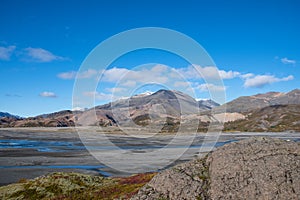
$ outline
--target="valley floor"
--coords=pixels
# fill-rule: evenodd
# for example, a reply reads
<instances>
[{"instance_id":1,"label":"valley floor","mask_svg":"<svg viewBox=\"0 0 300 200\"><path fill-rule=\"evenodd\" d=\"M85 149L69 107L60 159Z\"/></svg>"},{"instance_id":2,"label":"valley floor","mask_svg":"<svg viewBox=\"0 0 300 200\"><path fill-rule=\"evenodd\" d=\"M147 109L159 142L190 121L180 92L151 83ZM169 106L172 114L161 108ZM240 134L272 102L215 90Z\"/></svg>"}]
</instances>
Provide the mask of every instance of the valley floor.
<instances>
[{"instance_id":1,"label":"valley floor","mask_svg":"<svg viewBox=\"0 0 300 200\"><path fill-rule=\"evenodd\" d=\"M82 128L79 135L74 128L8 128L4 129L0 129L0 185L4 185L16 182L23 178L29 179L52 172L78 172L88 174L110 176L125 176L134 173L160 170L185 161L190 160L216 147L235 141L247 138L251 136L270 136L287 140L300 141L300 133L291 133L287 132L279 133L227 133L206 135L202 133L192 134L185 133L180 135L175 139L174 135L155 135L147 134L138 130L131 130L130 134L126 131L127 135L117 130L112 128L99 131L95 133L95 129L91 128L86 129ZM94 157L90 153L86 148L93 152L97 151L100 155L107 156L105 162L100 162ZM122 172L106 165L113 166L121 166ZM167 149L166 153L155 152L163 148ZM142 163L138 155L143 157ZM82 135L87 135L83 139ZM105 137L108 141L104 142ZM103 134L105 133L114 133L112 134Z\"/></svg>"}]
</instances>

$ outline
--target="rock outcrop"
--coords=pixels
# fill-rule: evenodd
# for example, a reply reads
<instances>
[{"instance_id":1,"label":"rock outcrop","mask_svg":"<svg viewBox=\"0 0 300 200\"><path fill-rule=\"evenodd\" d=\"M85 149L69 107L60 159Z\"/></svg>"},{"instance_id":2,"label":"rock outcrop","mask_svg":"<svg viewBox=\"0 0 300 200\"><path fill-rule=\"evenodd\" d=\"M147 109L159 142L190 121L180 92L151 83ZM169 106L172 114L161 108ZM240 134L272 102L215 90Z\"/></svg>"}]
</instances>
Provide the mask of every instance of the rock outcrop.
<instances>
[{"instance_id":1,"label":"rock outcrop","mask_svg":"<svg viewBox=\"0 0 300 200\"><path fill-rule=\"evenodd\" d=\"M208 199L209 174L208 169L207 157L202 159L195 160L190 162L178 165L170 169L165 170L154 177L146 186L142 188L136 196L131 199L136 200L146 200L169 199L204 199Z\"/></svg>"},{"instance_id":2,"label":"rock outcrop","mask_svg":"<svg viewBox=\"0 0 300 200\"><path fill-rule=\"evenodd\" d=\"M188 162L162 172L157 175L147 184L132 199L137 200L172 199L176 200L185 199L283 199L299 199L300 195L300 147L299 143L272 138L256 137L242 141L225 145L203 158Z\"/></svg>"}]
</instances>

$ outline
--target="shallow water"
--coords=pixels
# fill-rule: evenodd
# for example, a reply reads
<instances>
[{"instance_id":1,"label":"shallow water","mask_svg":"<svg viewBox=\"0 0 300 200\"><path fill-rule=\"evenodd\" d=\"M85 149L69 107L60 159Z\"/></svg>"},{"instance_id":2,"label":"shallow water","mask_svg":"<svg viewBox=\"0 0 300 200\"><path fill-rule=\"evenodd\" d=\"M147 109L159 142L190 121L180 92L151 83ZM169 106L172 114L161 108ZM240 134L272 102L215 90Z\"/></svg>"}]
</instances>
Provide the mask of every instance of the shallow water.
<instances>
[{"instance_id":1,"label":"shallow water","mask_svg":"<svg viewBox=\"0 0 300 200\"><path fill-rule=\"evenodd\" d=\"M123 155L142 155L146 153L153 152L163 148L166 148L175 153L183 149L187 149L184 154L170 165L158 165L156 170L160 170L178 163L193 159L198 155L200 148L211 150L211 149L255 135L264 136L270 136L300 142L300 133L230 133L222 134L216 143L213 138L209 139L205 138L203 134L196 135L193 139L191 145L186 145L185 140L191 138L191 135L180 136L176 143L169 144L175 136L162 136L146 137L142 138L138 137L119 135L107 135L107 141L95 138L85 139L84 144L76 133L62 132L39 132L21 131L23 132L14 131L0 130L0 185L15 182L20 178L25 177L30 178L50 172L68 170L87 173L99 174L105 176L113 176L124 175L124 173L113 169L100 162L91 155L88 151L104 152L109 156L114 154L115 150L124 151ZM132 161L123 161L119 164L138 172L154 171L148 163L142 163L139 167L140 160L137 159ZM155 161L171 159L166 155L155 155ZM113 157L110 159L115 162L116 158Z\"/></svg>"},{"instance_id":2,"label":"shallow water","mask_svg":"<svg viewBox=\"0 0 300 200\"><path fill-rule=\"evenodd\" d=\"M44 152L58 152L74 150L80 150L85 149L81 142L75 142L55 141L47 141L33 140L13 139L3 139L1 140L0 141L0 149L7 148L24 149L28 149L28 148L32 149L36 149L37 151Z\"/></svg>"},{"instance_id":3,"label":"shallow water","mask_svg":"<svg viewBox=\"0 0 300 200\"><path fill-rule=\"evenodd\" d=\"M34 165L32 166L0 166L0 169L78 169L89 170L97 172L103 176L107 177L111 175L112 174L99 170L106 167L103 165L54 165L38 166Z\"/></svg>"},{"instance_id":4,"label":"shallow water","mask_svg":"<svg viewBox=\"0 0 300 200\"><path fill-rule=\"evenodd\" d=\"M168 145L172 139L172 137L164 138L142 138L144 139L130 137L112 136L108 136L110 143L92 140L89 142L84 142L84 145L78 138L74 141L61 141L64 140L59 138L56 140L50 140L46 136L43 138L39 138L35 141L33 138L25 139L0 139L0 149L34 149L40 152L62 152L84 150L113 150L117 149L132 150L156 149L165 148L185 148L184 142L181 144L177 142L176 144ZM195 137L193 143L188 148L198 148L203 146L203 136ZM204 143L205 146L215 145L217 147L221 146L224 144L232 142L238 140L231 139L224 142L210 143Z\"/></svg>"}]
</instances>

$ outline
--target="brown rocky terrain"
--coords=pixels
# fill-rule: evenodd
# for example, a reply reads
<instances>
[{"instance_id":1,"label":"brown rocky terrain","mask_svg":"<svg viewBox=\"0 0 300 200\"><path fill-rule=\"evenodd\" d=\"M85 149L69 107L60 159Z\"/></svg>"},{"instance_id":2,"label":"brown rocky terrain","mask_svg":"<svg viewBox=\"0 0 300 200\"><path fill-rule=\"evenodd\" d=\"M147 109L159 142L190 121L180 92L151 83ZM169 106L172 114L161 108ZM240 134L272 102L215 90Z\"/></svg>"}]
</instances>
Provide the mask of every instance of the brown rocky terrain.
<instances>
[{"instance_id":1,"label":"brown rocky terrain","mask_svg":"<svg viewBox=\"0 0 300 200\"><path fill-rule=\"evenodd\" d=\"M73 112L69 110L65 110L65 111L56 112L54 113L37 116L36 117L22 118L6 117L0 118L0 127L68 127L75 126L75 119L76 115L80 114L82 112L78 111Z\"/></svg>"},{"instance_id":2,"label":"brown rocky terrain","mask_svg":"<svg viewBox=\"0 0 300 200\"><path fill-rule=\"evenodd\" d=\"M121 99L107 104L94 107L85 111L73 111L68 110L34 117L24 118L15 117L6 113L0 120L0 127L61 127L82 126L100 126L104 127L113 126L118 126L136 128L144 128L158 132L177 132L180 127L185 127L186 131L198 130L198 132L206 132L211 122L220 122L225 123L224 131L243 131L247 132L274 131L278 132L285 131L300 131L299 125L300 99L300 90L296 89L287 93L272 92L239 98L220 106L211 100L203 100L197 101L188 95L178 91L160 90L152 94L142 95L136 95L126 99ZM199 124L198 128L189 128Z\"/></svg>"},{"instance_id":3,"label":"brown rocky terrain","mask_svg":"<svg viewBox=\"0 0 300 200\"><path fill-rule=\"evenodd\" d=\"M245 113L250 112L257 109L267 107L273 105L284 105L295 104L299 105L300 103L300 91L298 88L287 93L274 92L270 92L263 94L259 94L251 96L244 96L240 97L218 107L213 108L213 112L216 113L223 112L226 108L226 112L233 113L235 112L240 113Z\"/></svg>"},{"instance_id":4,"label":"brown rocky terrain","mask_svg":"<svg viewBox=\"0 0 300 200\"><path fill-rule=\"evenodd\" d=\"M178 91L160 90L152 94L146 95L136 95L126 99L122 99L103 105L97 106L83 112L79 111L74 112L67 110L49 114L41 115L35 117L23 118L22 119L10 117L0 118L0 127L52 127L81 126L115 126L119 125L123 126L132 127L139 126L144 127L153 124L163 127L161 131L172 131L176 130L176 127L181 116L194 114L199 115L201 111L206 111L219 105L211 100L206 100L196 101L195 99L188 95Z\"/></svg>"},{"instance_id":5,"label":"brown rocky terrain","mask_svg":"<svg viewBox=\"0 0 300 200\"><path fill-rule=\"evenodd\" d=\"M268 106L263 108L254 110L245 114L246 117L243 119L232 121L225 123L224 131L232 131L255 132L276 132L291 131L295 131L300 132L300 105L274 105Z\"/></svg>"}]
</instances>

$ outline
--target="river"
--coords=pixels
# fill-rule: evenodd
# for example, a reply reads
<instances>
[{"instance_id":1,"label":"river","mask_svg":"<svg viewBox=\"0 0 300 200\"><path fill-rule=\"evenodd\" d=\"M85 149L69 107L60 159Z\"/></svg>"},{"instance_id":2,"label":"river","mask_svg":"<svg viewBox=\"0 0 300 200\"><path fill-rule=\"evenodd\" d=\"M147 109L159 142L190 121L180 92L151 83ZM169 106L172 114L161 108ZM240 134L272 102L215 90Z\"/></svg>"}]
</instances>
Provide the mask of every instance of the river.
<instances>
[{"instance_id":1,"label":"river","mask_svg":"<svg viewBox=\"0 0 300 200\"><path fill-rule=\"evenodd\" d=\"M136 172L158 171L169 167L175 164L189 160L199 156L199 150L202 155L216 147L253 136L269 136L300 142L300 133L224 133L217 137L208 137L201 133L193 135L180 135L174 143L174 135L157 135L151 136L147 135L139 136L119 134L106 134L100 133L92 134L86 133L87 137L82 138L82 134L79 136L77 132L73 130L59 129L47 129L47 132L43 129L0 129L0 185L4 185L15 182L23 178L29 179L52 172L60 171L69 172L77 172L96 175L111 176L123 176Z\"/></svg>"}]
</instances>

